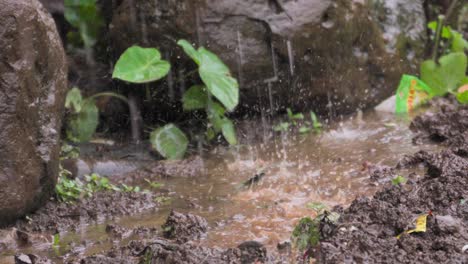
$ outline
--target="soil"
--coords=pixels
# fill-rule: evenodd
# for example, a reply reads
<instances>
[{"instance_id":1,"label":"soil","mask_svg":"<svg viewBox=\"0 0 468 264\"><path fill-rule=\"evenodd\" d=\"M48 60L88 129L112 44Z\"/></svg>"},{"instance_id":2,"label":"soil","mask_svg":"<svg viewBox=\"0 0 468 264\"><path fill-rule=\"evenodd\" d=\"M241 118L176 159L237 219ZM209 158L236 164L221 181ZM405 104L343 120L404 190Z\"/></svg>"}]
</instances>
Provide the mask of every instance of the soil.
<instances>
[{"instance_id":1,"label":"soil","mask_svg":"<svg viewBox=\"0 0 468 264\"><path fill-rule=\"evenodd\" d=\"M416 143L422 140L430 140L447 145L447 149L437 153L418 152L411 156L403 157L396 167L399 168L417 166L422 163L428 170L425 176L416 180L409 180L405 185L389 186L375 194L373 198L358 198L342 213L338 224L332 232L324 237L320 244L316 258L322 263L468 263L468 252L463 252L464 246L468 244L468 187L468 107L458 105L452 98L433 101L434 112L430 111L414 119L410 127L416 134L414 141ZM402 235L398 240L397 236L414 227L415 220L418 216L429 213L426 232L422 232ZM380 170L384 174L389 170Z\"/></svg>"},{"instance_id":2,"label":"soil","mask_svg":"<svg viewBox=\"0 0 468 264\"><path fill-rule=\"evenodd\" d=\"M383 189L370 198L358 198L347 208L335 207L340 216L337 224L323 227L321 243L314 251L313 257L320 263L468 263L468 252L462 252L468 242L468 107L459 105L452 99L446 98L433 101L433 110L415 118L410 126L415 133L414 143L430 140L446 146L444 150L437 153L421 151L409 156L404 156L393 168L368 164L364 166L372 180L385 183ZM113 224L107 226L106 230L116 244L110 249L91 256L69 255L66 263L224 263L292 263L290 258L291 244L278 245L278 251L268 251L260 242L246 241L233 248L224 249L201 246L195 241L204 237L209 227L206 220L199 216L172 211L161 231L152 228L142 227L128 228ZM79 228L81 223L87 224L122 215L156 209L158 205L150 193L99 193L76 204L67 204L51 202L30 217L29 221L21 221L16 224L15 237L19 239L29 232L55 232ZM389 181L395 177L398 169L425 166L426 170L425 176L402 175L409 179L407 183L393 186ZM399 235L414 227L415 219L422 214L428 214L426 232ZM31 259L30 263L51 263L37 256L20 254L15 259ZM294 258L303 259L302 254Z\"/></svg>"},{"instance_id":3,"label":"soil","mask_svg":"<svg viewBox=\"0 0 468 264\"><path fill-rule=\"evenodd\" d=\"M43 207L33 214L29 215L27 219L18 221L15 227L19 230L23 230L27 232L50 232L55 233L72 230L73 231L79 230L80 225L85 225L102 222L107 219L111 219L120 216L134 214L139 212L157 209L158 203L154 201L155 195L151 193L119 192L97 192L91 197L83 199L75 203L64 203L55 201L51 201Z\"/></svg>"}]
</instances>

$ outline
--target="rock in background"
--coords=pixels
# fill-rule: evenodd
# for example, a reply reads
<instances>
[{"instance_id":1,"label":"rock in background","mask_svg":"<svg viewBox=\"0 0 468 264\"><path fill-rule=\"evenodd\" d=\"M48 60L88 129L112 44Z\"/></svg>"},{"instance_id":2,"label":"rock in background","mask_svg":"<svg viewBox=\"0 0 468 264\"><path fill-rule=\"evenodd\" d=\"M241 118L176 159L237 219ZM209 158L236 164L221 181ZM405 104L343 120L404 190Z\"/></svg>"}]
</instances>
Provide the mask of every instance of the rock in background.
<instances>
[{"instance_id":1,"label":"rock in background","mask_svg":"<svg viewBox=\"0 0 468 264\"><path fill-rule=\"evenodd\" d=\"M109 44L115 60L128 47L135 44L160 48L164 57L174 65L166 81L151 85L151 89L157 89L157 97L176 104L191 81L183 77L194 67L175 45L176 39L185 38L198 45L203 45L214 51L226 62L241 85L241 112L274 112L287 107L305 110L314 109L332 115L349 112L374 105L394 92L402 73L416 71L417 59L422 57L426 40L426 22L422 0L412 1L394 0L390 1L374 0L367 1L333 0L255 0L145 1L123 0L120 4L114 1L113 12L105 16L112 21L109 25ZM164 105L158 104L159 109L164 109Z\"/></svg>"},{"instance_id":2,"label":"rock in background","mask_svg":"<svg viewBox=\"0 0 468 264\"><path fill-rule=\"evenodd\" d=\"M53 19L37 0L0 0L0 137L0 225L6 224L28 213L43 204L53 192L59 169L60 133L62 116L64 111L64 98L67 87L67 69L65 55Z\"/></svg>"}]
</instances>

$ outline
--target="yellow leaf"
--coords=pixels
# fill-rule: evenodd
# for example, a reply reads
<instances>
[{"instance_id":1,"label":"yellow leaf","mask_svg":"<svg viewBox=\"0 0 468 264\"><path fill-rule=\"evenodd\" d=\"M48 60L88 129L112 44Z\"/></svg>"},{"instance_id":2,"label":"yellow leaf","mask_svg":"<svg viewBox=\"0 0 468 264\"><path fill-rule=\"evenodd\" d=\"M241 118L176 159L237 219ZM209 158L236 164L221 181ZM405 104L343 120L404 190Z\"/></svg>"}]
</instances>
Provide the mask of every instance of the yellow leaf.
<instances>
[{"instance_id":1,"label":"yellow leaf","mask_svg":"<svg viewBox=\"0 0 468 264\"><path fill-rule=\"evenodd\" d=\"M415 228L410 230L405 231L396 237L398 239L404 234L406 233L407 234L421 232L426 232L427 216L430 214L424 214L417 217L415 225Z\"/></svg>"}]
</instances>

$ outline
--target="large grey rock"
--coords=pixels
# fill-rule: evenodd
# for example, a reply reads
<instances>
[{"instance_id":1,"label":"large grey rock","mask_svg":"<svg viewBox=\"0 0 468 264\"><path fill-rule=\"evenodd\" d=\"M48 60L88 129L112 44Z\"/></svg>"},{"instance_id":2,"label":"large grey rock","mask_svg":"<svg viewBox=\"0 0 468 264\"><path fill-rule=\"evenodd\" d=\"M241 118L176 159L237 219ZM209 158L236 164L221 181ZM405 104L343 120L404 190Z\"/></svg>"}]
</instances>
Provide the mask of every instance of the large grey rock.
<instances>
[{"instance_id":1,"label":"large grey rock","mask_svg":"<svg viewBox=\"0 0 468 264\"><path fill-rule=\"evenodd\" d=\"M394 92L402 73L415 71L417 63L423 52L426 35L423 1L383 0L221 0L178 1L172 0L148 1L123 0L120 5L115 6L110 27L110 45L116 59L125 49L134 44L159 47L174 66L166 83L160 86L171 86L170 92L157 93L159 98L164 94L170 94L174 101L178 101L187 81L182 79L180 72L189 72L193 64L189 64L175 44L176 39L184 38L208 47L220 56L226 62L240 82L242 108L249 110L273 110L288 107L319 110L333 114L346 112L375 105Z\"/></svg>"},{"instance_id":2,"label":"large grey rock","mask_svg":"<svg viewBox=\"0 0 468 264\"><path fill-rule=\"evenodd\" d=\"M65 93L67 88L67 71L64 52L52 18L37 0L0 0L0 185L0 225L4 225L30 212L45 202L53 192L59 170L60 132Z\"/></svg>"}]
</instances>

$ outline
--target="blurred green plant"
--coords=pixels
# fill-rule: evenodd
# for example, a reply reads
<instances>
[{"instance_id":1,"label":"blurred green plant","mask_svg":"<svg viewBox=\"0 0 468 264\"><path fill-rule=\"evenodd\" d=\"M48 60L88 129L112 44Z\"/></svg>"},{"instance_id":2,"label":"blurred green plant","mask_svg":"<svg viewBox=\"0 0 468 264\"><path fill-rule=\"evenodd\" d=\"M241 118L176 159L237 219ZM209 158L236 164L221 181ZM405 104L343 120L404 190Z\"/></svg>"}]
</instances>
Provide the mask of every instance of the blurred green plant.
<instances>
[{"instance_id":1,"label":"blurred green plant","mask_svg":"<svg viewBox=\"0 0 468 264\"><path fill-rule=\"evenodd\" d=\"M80 89L75 87L68 91L65 101L65 107L71 111L70 115L67 121L67 130L66 130L68 139L74 142L86 142L90 140L94 134L99 124L99 110L95 102L96 98L103 96L108 96L117 98L127 103L126 97L112 92L105 92L99 93L87 98L83 98Z\"/></svg>"},{"instance_id":2,"label":"blurred green plant","mask_svg":"<svg viewBox=\"0 0 468 264\"><path fill-rule=\"evenodd\" d=\"M391 180L393 186L394 185L400 185L404 184L408 181L405 177L398 175L398 176Z\"/></svg>"},{"instance_id":3,"label":"blurred green plant","mask_svg":"<svg viewBox=\"0 0 468 264\"><path fill-rule=\"evenodd\" d=\"M58 200L64 202L72 202L85 197L91 197L94 193L102 191L130 192L140 192L141 188L137 186L129 186L125 184L122 184L119 186L112 184L107 177L103 177L99 175L94 173L90 175L85 175L84 182L79 179L71 179L71 173L65 170L64 169L59 177L58 182L55 189Z\"/></svg>"},{"instance_id":4,"label":"blurred green plant","mask_svg":"<svg viewBox=\"0 0 468 264\"><path fill-rule=\"evenodd\" d=\"M288 122L281 122L277 125L273 127L273 130L277 132L286 131L291 127L299 127L298 129L299 133L304 134L309 132L313 130L318 133L320 132L323 126L319 121L316 115L313 111L310 111L310 121L308 120L303 121L301 125L297 122L306 119L302 113L293 113L291 109L287 107L287 112Z\"/></svg>"},{"instance_id":5,"label":"blurred green plant","mask_svg":"<svg viewBox=\"0 0 468 264\"><path fill-rule=\"evenodd\" d=\"M397 92L397 107L396 112L406 112L412 110L413 106L420 104L435 96L443 96L449 93L454 94L461 103L466 102L466 95L463 95L464 92L456 89L462 86L468 84L468 78L466 75L468 63L465 51L468 50L468 41L463 38L463 34L454 30L449 26L445 26L446 16L440 15L437 21L428 22L428 27L432 32L432 38L434 42L432 55L430 59L423 61L420 67L420 80L413 76L404 75ZM453 10L457 2L453 0L449 10ZM405 81L410 77L416 80L412 82ZM416 86L410 83L418 83ZM452 12L449 11L447 16Z\"/></svg>"},{"instance_id":6,"label":"blurred green plant","mask_svg":"<svg viewBox=\"0 0 468 264\"><path fill-rule=\"evenodd\" d=\"M316 247L320 241L322 237L321 228L324 224L328 224L335 225L340 217L338 213L334 212L330 212L322 209L320 209L321 213L314 218L309 217L305 217L301 219L292 232L291 239L293 246L301 251L308 251L314 247Z\"/></svg>"},{"instance_id":7,"label":"blurred green plant","mask_svg":"<svg viewBox=\"0 0 468 264\"><path fill-rule=\"evenodd\" d=\"M103 21L97 6L97 0L64 0L64 14L66 21L77 31L71 31L67 33L67 40L76 46L83 45L86 49L90 49L95 45L99 32L103 25Z\"/></svg>"}]
</instances>

